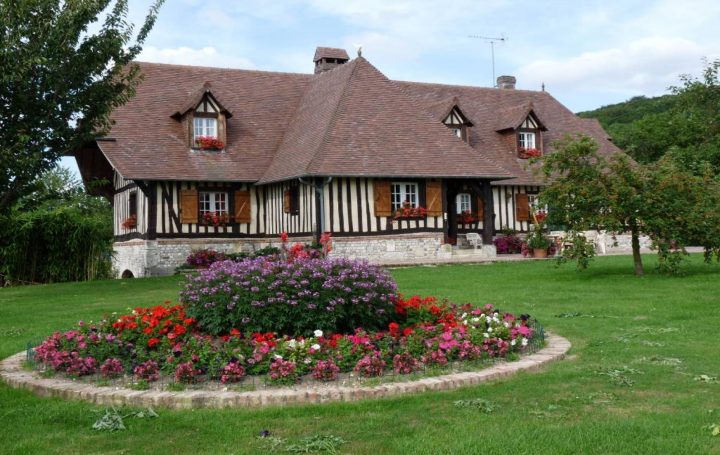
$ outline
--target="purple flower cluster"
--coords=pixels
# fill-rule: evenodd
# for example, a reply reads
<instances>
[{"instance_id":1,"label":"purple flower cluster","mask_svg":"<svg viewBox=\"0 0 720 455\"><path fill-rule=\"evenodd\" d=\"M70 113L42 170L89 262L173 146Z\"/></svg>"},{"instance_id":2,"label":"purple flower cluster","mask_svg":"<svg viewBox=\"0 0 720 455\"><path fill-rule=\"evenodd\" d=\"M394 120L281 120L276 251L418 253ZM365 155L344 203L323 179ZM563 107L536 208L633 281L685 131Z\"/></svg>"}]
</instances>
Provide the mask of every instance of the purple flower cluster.
<instances>
[{"instance_id":1,"label":"purple flower cluster","mask_svg":"<svg viewBox=\"0 0 720 455\"><path fill-rule=\"evenodd\" d=\"M313 369L313 378L320 381L332 381L337 379L340 369L332 360L319 360Z\"/></svg>"},{"instance_id":2,"label":"purple flower cluster","mask_svg":"<svg viewBox=\"0 0 720 455\"><path fill-rule=\"evenodd\" d=\"M197 369L192 361L188 361L190 362L180 363L175 370L175 380L180 383L191 384L196 382L201 372L199 369Z\"/></svg>"},{"instance_id":3,"label":"purple flower cluster","mask_svg":"<svg viewBox=\"0 0 720 455\"><path fill-rule=\"evenodd\" d=\"M222 384L239 382L246 374L245 368L238 362L229 362L222 370L220 380Z\"/></svg>"},{"instance_id":4,"label":"purple flower cluster","mask_svg":"<svg viewBox=\"0 0 720 455\"><path fill-rule=\"evenodd\" d=\"M282 384L291 384L297 382L298 376L297 377L296 364L292 361L288 360L284 360L281 358L274 358L270 365L269 375L271 382Z\"/></svg>"},{"instance_id":5,"label":"purple flower cluster","mask_svg":"<svg viewBox=\"0 0 720 455\"><path fill-rule=\"evenodd\" d=\"M393 358L393 368L396 374L410 374L419 369L419 363L411 354L407 353L403 353L401 354L396 354Z\"/></svg>"},{"instance_id":6,"label":"purple flower cluster","mask_svg":"<svg viewBox=\"0 0 720 455\"><path fill-rule=\"evenodd\" d=\"M123 373L124 369L122 363L119 359L115 358L107 358L100 368L100 371L103 378L115 378L119 376Z\"/></svg>"},{"instance_id":7,"label":"purple flower cluster","mask_svg":"<svg viewBox=\"0 0 720 455\"><path fill-rule=\"evenodd\" d=\"M157 381L159 378L159 368L157 362L151 360L142 363L135 367L133 371L137 378L151 382Z\"/></svg>"},{"instance_id":8,"label":"purple flower cluster","mask_svg":"<svg viewBox=\"0 0 720 455\"><path fill-rule=\"evenodd\" d=\"M394 306L392 301L397 289L395 282L388 273L364 261L341 259L298 259L292 262L262 257L240 261L223 261L214 263L194 276L189 276L180 297L186 305L188 315L195 318L203 329L213 334L229 333L234 327L244 332L276 332L292 335L306 335L319 328L330 332L350 333L356 326L371 330L384 328L393 316Z\"/></svg>"},{"instance_id":9,"label":"purple flower cluster","mask_svg":"<svg viewBox=\"0 0 720 455\"><path fill-rule=\"evenodd\" d=\"M354 372L360 376L367 377L374 377L381 376L386 365L385 361L383 361L380 351L376 351L366 355L359 360L354 368Z\"/></svg>"},{"instance_id":10,"label":"purple flower cluster","mask_svg":"<svg viewBox=\"0 0 720 455\"><path fill-rule=\"evenodd\" d=\"M517 236L512 234L495 238L493 242L497 250L497 254L517 254L521 253L521 249L523 241Z\"/></svg>"}]
</instances>

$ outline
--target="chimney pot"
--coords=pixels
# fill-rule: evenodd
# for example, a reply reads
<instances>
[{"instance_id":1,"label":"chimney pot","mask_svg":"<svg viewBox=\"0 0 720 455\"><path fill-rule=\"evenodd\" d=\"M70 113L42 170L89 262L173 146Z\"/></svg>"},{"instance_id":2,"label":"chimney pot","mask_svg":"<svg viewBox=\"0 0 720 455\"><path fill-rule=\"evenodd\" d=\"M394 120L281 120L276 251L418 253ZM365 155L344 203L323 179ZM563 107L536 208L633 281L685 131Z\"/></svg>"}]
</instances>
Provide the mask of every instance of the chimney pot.
<instances>
[{"instance_id":1,"label":"chimney pot","mask_svg":"<svg viewBox=\"0 0 720 455\"><path fill-rule=\"evenodd\" d=\"M501 89L515 89L516 79L514 76L504 75L503 76L499 76L497 79L497 87Z\"/></svg>"}]
</instances>

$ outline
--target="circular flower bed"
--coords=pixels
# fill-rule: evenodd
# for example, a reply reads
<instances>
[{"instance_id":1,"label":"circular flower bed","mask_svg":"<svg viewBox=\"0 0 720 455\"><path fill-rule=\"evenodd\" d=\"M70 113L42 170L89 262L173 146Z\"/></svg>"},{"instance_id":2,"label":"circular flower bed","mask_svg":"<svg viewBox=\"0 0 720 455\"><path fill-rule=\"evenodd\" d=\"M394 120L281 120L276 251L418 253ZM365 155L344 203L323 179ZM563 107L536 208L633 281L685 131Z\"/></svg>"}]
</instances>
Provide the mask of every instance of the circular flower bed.
<instances>
[{"instance_id":1,"label":"circular flower bed","mask_svg":"<svg viewBox=\"0 0 720 455\"><path fill-rule=\"evenodd\" d=\"M538 336L529 317L525 314L519 317L499 311L490 304L476 308L469 304L457 305L430 297L423 298L416 296L406 299L399 296L392 299L394 320L383 330L369 332L359 328L348 334L328 333L318 329L308 337L253 332L243 333L235 329L221 336L212 336L199 331L196 319L187 317L184 306L167 304L150 308L136 308L132 313L90 324L80 323L76 329L52 335L35 348L35 359L40 367L75 377L97 375L103 378L115 378L124 374L143 384L156 381L163 376L183 385L212 380L227 384L243 381L247 375L263 376L268 384L294 384L304 376L321 382L335 381L343 373L367 378L380 376L390 371L400 375L410 374L425 367L445 365L449 363L517 356Z\"/></svg>"}]
</instances>

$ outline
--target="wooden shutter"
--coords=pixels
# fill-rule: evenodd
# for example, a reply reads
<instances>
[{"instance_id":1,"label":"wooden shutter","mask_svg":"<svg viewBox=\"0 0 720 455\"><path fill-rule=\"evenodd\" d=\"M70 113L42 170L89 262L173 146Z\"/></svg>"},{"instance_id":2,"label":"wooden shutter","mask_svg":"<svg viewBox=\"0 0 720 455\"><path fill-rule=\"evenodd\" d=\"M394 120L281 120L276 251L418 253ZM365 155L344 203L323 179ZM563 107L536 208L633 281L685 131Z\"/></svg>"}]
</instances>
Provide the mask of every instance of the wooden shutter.
<instances>
[{"instance_id":1,"label":"wooden shutter","mask_svg":"<svg viewBox=\"0 0 720 455\"><path fill-rule=\"evenodd\" d=\"M479 222L482 222L484 219L484 201L482 197L483 196L477 196L477 214L476 216Z\"/></svg>"},{"instance_id":2,"label":"wooden shutter","mask_svg":"<svg viewBox=\"0 0 720 455\"><path fill-rule=\"evenodd\" d=\"M283 212L286 213L290 213L292 208L291 205L292 195L290 190L285 190L283 196Z\"/></svg>"},{"instance_id":3,"label":"wooden shutter","mask_svg":"<svg viewBox=\"0 0 720 455\"><path fill-rule=\"evenodd\" d=\"M442 186L441 182L433 181L428 181L426 184L426 200L427 202L426 207L428 216L442 216L443 212L442 205Z\"/></svg>"},{"instance_id":4,"label":"wooden shutter","mask_svg":"<svg viewBox=\"0 0 720 455\"><path fill-rule=\"evenodd\" d=\"M251 199L249 191L236 191L234 195L234 205L235 203L234 212L234 218L235 222L240 223L251 223Z\"/></svg>"},{"instance_id":5,"label":"wooden shutter","mask_svg":"<svg viewBox=\"0 0 720 455\"><path fill-rule=\"evenodd\" d=\"M181 190L181 198L180 215L181 223L198 223L198 193L196 189L189 189L185 190Z\"/></svg>"},{"instance_id":6,"label":"wooden shutter","mask_svg":"<svg viewBox=\"0 0 720 455\"><path fill-rule=\"evenodd\" d=\"M516 221L529 221L530 217L529 202L528 195L520 193L516 195Z\"/></svg>"},{"instance_id":7,"label":"wooden shutter","mask_svg":"<svg viewBox=\"0 0 720 455\"><path fill-rule=\"evenodd\" d=\"M374 208L375 216L381 217L382 216L392 216L390 181L376 180L374 183L373 194L374 192Z\"/></svg>"}]
</instances>

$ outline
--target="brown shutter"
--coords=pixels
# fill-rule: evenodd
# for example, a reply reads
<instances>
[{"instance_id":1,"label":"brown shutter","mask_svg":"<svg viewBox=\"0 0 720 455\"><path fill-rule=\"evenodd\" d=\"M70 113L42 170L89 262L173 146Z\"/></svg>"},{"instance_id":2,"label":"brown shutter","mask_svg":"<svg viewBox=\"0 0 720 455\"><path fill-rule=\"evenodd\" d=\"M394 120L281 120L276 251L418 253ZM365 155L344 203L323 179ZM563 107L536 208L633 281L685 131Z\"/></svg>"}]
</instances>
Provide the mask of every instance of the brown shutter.
<instances>
[{"instance_id":1,"label":"brown shutter","mask_svg":"<svg viewBox=\"0 0 720 455\"><path fill-rule=\"evenodd\" d=\"M529 203L528 195L520 193L516 195L516 221L529 221L530 218Z\"/></svg>"},{"instance_id":2,"label":"brown shutter","mask_svg":"<svg viewBox=\"0 0 720 455\"><path fill-rule=\"evenodd\" d=\"M390 181L376 180L374 183L373 193L374 191L374 208L375 216L392 216Z\"/></svg>"},{"instance_id":3,"label":"brown shutter","mask_svg":"<svg viewBox=\"0 0 720 455\"><path fill-rule=\"evenodd\" d=\"M234 195L234 205L235 203L234 218L236 223L251 223L251 199L249 191L236 191Z\"/></svg>"},{"instance_id":4,"label":"brown shutter","mask_svg":"<svg viewBox=\"0 0 720 455\"><path fill-rule=\"evenodd\" d=\"M198 223L198 193L196 189L188 189L186 190L181 190L181 200L180 215L181 223Z\"/></svg>"},{"instance_id":5,"label":"brown shutter","mask_svg":"<svg viewBox=\"0 0 720 455\"><path fill-rule=\"evenodd\" d=\"M442 187L441 182L433 181L428 181L426 184L426 200L427 202L426 207L428 216L442 216L443 212L442 207Z\"/></svg>"},{"instance_id":6,"label":"brown shutter","mask_svg":"<svg viewBox=\"0 0 720 455\"><path fill-rule=\"evenodd\" d=\"M292 195L290 190L286 190L283 195L283 212L286 213L290 213L292 208L291 199L292 199Z\"/></svg>"},{"instance_id":7,"label":"brown shutter","mask_svg":"<svg viewBox=\"0 0 720 455\"><path fill-rule=\"evenodd\" d=\"M482 222L484 219L484 201L481 195L476 198L477 200L477 217L478 221Z\"/></svg>"}]
</instances>

